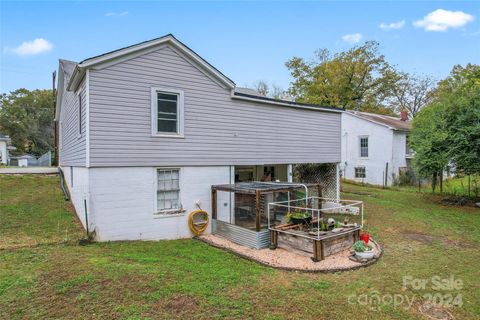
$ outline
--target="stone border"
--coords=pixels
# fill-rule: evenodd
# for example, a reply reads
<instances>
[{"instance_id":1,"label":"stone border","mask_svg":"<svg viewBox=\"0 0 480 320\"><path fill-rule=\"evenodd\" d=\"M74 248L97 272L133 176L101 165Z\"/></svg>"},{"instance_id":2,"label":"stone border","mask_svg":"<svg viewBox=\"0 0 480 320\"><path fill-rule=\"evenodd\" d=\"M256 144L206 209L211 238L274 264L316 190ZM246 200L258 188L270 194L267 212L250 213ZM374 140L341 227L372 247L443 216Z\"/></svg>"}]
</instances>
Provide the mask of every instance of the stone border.
<instances>
[{"instance_id":1,"label":"stone border","mask_svg":"<svg viewBox=\"0 0 480 320\"><path fill-rule=\"evenodd\" d=\"M331 273L351 271L370 266L376 263L383 256L384 250L382 246L372 239L369 239L378 247L380 252L378 256L367 262L351 267L331 269L317 270L297 268L284 267L272 265L262 261L253 258L249 256L230 249L216 244L203 238L197 237L192 238L214 247L233 254L239 257L256 263L264 266L280 270L288 271L292 272L313 273Z\"/></svg>"}]
</instances>

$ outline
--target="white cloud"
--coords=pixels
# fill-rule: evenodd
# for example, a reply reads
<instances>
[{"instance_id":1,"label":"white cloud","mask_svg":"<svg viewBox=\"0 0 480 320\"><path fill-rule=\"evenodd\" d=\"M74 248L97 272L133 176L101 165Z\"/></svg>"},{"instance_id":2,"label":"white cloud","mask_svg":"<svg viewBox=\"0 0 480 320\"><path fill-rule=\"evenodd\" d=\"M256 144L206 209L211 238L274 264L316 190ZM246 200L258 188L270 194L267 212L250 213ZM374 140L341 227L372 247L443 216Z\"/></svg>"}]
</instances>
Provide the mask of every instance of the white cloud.
<instances>
[{"instance_id":1,"label":"white cloud","mask_svg":"<svg viewBox=\"0 0 480 320\"><path fill-rule=\"evenodd\" d=\"M347 42L348 43L357 43L361 41L363 37L362 34L358 33L353 33L355 34L347 34L341 37L343 41Z\"/></svg>"},{"instance_id":2,"label":"white cloud","mask_svg":"<svg viewBox=\"0 0 480 320\"><path fill-rule=\"evenodd\" d=\"M402 29L403 28L405 24L405 20L401 20L401 21L389 23L382 23L378 26L383 30L400 29Z\"/></svg>"},{"instance_id":3,"label":"white cloud","mask_svg":"<svg viewBox=\"0 0 480 320\"><path fill-rule=\"evenodd\" d=\"M474 20L474 16L461 11L450 11L442 9L438 9L429 13L420 20L415 21L413 24L415 27L422 28L426 31L446 31L450 28L457 28L462 27L466 24Z\"/></svg>"},{"instance_id":4,"label":"white cloud","mask_svg":"<svg viewBox=\"0 0 480 320\"><path fill-rule=\"evenodd\" d=\"M105 13L105 16L109 17L114 16L125 16L129 14L128 10L123 12L109 12Z\"/></svg>"},{"instance_id":5,"label":"white cloud","mask_svg":"<svg viewBox=\"0 0 480 320\"><path fill-rule=\"evenodd\" d=\"M51 51L53 47L52 43L42 38L37 38L36 40L23 42L21 45L15 48L6 48L6 51L9 51L21 56L25 56L34 55Z\"/></svg>"}]
</instances>

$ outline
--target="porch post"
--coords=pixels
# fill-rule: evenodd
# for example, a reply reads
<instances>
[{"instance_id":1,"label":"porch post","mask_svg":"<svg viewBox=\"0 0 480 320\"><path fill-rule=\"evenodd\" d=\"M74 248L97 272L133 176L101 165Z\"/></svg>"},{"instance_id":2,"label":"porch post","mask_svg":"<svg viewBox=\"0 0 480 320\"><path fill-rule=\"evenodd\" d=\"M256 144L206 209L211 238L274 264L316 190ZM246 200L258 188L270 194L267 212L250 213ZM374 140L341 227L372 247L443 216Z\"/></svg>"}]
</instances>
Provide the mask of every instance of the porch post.
<instances>
[{"instance_id":1,"label":"porch post","mask_svg":"<svg viewBox=\"0 0 480 320\"><path fill-rule=\"evenodd\" d=\"M260 231L260 199L261 195L259 190L257 190L256 193L256 226L256 230L257 232Z\"/></svg>"},{"instance_id":2,"label":"porch post","mask_svg":"<svg viewBox=\"0 0 480 320\"><path fill-rule=\"evenodd\" d=\"M211 202L212 212L212 219L217 219L217 190L212 187L212 193L211 198L212 204Z\"/></svg>"},{"instance_id":3,"label":"porch post","mask_svg":"<svg viewBox=\"0 0 480 320\"><path fill-rule=\"evenodd\" d=\"M293 166L292 164L288 164L287 167L287 182L292 183L293 181Z\"/></svg>"}]
</instances>

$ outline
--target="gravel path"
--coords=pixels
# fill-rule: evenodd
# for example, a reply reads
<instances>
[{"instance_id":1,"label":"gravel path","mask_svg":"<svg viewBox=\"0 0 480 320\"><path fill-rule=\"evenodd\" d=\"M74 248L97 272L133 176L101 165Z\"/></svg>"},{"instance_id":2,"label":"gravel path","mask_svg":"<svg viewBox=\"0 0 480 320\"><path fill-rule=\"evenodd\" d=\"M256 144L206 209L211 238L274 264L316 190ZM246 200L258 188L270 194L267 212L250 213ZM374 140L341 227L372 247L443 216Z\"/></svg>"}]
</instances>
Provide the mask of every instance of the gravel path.
<instances>
[{"instance_id":1,"label":"gravel path","mask_svg":"<svg viewBox=\"0 0 480 320\"><path fill-rule=\"evenodd\" d=\"M362 264L349 259L350 253L348 249L337 254L327 257L323 260L318 262L313 262L311 258L299 255L280 248L275 250L265 249L258 250L242 246L218 236L209 234L200 237L202 240L215 246L223 248L238 254L277 268L304 270L307 271L326 271L355 268L361 266ZM376 245L375 247L376 257L380 256L380 248Z\"/></svg>"}]
</instances>

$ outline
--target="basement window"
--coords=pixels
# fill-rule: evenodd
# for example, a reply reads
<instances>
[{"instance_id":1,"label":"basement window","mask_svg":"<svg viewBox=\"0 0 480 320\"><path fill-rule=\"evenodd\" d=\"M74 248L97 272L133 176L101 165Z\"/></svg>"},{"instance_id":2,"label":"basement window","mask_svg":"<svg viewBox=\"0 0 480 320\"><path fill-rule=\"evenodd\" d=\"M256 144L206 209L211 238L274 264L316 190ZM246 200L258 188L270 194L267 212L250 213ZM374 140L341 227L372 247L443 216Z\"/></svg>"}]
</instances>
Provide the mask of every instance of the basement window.
<instances>
[{"instance_id":1,"label":"basement window","mask_svg":"<svg viewBox=\"0 0 480 320\"><path fill-rule=\"evenodd\" d=\"M164 89L156 87L157 88L152 88L151 97L152 107L152 135L156 136L175 137L183 137L183 91L171 89Z\"/></svg>"},{"instance_id":2,"label":"basement window","mask_svg":"<svg viewBox=\"0 0 480 320\"><path fill-rule=\"evenodd\" d=\"M366 172L365 167L355 167L355 178L366 178Z\"/></svg>"},{"instance_id":3,"label":"basement window","mask_svg":"<svg viewBox=\"0 0 480 320\"><path fill-rule=\"evenodd\" d=\"M157 170L157 177L156 210L157 214L163 215L170 214L177 214L183 212L181 203L180 198L180 169L170 168L162 168Z\"/></svg>"}]
</instances>

